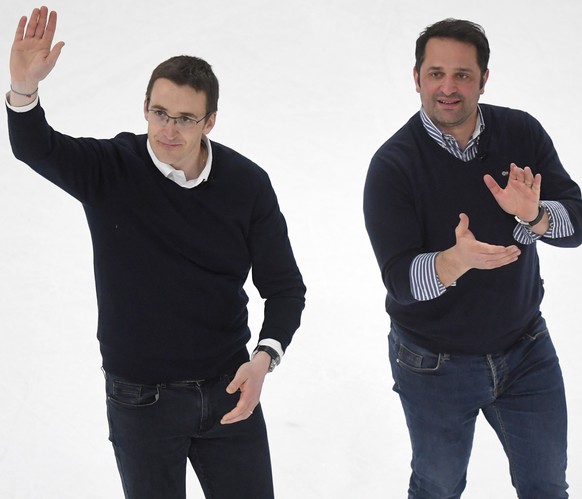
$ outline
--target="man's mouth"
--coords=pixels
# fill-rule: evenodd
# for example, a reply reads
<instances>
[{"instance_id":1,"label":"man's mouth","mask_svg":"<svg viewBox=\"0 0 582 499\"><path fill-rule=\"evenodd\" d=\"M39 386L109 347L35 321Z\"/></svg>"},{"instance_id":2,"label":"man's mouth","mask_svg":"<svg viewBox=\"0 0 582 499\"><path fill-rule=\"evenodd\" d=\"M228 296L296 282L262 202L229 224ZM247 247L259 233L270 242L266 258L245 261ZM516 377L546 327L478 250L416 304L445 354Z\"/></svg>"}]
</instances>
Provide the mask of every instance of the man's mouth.
<instances>
[{"instance_id":1,"label":"man's mouth","mask_svg":"<svg viewBox=\"0 0 582 499\"><path fill-rule=\"evenodd\" d=\"M178 147L181 144L175 143L171 143L160 141L158 139L158 144L164 148L171 149Z\"/></svg>"},{"instance_id":2,"label":"man's mouth","mask_svg":"<svg viewBox=\"0 0 582 499\"><path fill-rule=\"evenodd\" d=\"M453 106L458 104L462 101L460 99L448 98L437 98L436 101L440 104L446 106Z\"/></svg>"}]
</instances>

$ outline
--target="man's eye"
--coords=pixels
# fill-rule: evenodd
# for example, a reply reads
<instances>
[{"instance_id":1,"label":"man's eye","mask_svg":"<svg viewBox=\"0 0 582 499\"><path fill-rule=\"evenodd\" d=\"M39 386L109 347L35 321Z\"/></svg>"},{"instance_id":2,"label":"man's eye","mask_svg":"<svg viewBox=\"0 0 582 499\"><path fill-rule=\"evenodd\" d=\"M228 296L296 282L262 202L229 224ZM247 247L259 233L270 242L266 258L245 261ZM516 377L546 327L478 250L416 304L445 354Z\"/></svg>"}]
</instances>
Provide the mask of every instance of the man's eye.
<instances>
[{"instance_id":1,"label":"man's eye","mask_svg":"<svg viewBox=\"0 0 582 499\"><path fill-rule=\"evenodd\" d=\"M153 112L156 117L161 118L165 118L167 116L165 112L160 110L154 110Z\"/></svg>"},{"instance_id":2,"label":"man's eye","mask_svg":"<svg viewBox=\"0 0 582 499\"><path fill-rule=\"evenodd\" d=\"M179 123L183 125L188 125L194 121L190 118L185 116L180 116L182 117L178 118Z\"/></svg>"}]
</instances>

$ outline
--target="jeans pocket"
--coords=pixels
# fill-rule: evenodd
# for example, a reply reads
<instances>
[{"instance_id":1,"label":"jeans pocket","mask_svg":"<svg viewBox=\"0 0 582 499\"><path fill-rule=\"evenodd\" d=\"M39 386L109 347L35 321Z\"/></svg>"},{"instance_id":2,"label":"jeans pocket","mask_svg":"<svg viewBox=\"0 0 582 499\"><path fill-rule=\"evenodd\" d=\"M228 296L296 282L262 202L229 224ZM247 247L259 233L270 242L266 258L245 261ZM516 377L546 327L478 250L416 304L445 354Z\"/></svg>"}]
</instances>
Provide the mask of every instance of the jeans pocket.
<instances>
[{"instance_id":1,"label":"jeans pocket","mask_svg":"<svg viewBox=\"0 0 582 499\"><path fill-rule=\"evenodd\" d=\"M415 351L412 347L406 346L401 343L395 343L396 361L399 366L400 366L416 373L434 373L438 371L442 365L443 361L445 360L445 356L441 354L435 354L427 351L419 350Z\"/></svg>"},{"instance_id":2,"label":"jeans pocket","mask_svg":"<svg viewBox=\"0 0 582 499\"><path fill-rule=\"evenodd\" d=\"M527 328L527 332L523 335L522 339L530 342L534 342L539 339L549 336L549 331L546 322L542 316L536 318L529 324Z\"/></svg>"},{"instance_id":3,"label":"jeans pocket","mask_svg":"<svg viewBox=\"0 0 582 499\"><path fill-rule=\"evenodd\" d=\"M524 334L524 339L530 341L530 342L534 342L539 339L540 339L549 335L549 333L548 329L544 329L542 330L536 331L529 333Z\"/></svg>"},{"instance_id":4,"label":"jeans pocket","mask_svg":"<svg viewBox=\"0 0 582 499\"><path fill-rule=\"evenodd\" d=\"M159 385L147 385L132 383L124 380L116 379L110 379L107 383L107 400L112 403L119 406L135 408L148 407L156 404L159 399L160 393L160 389Z\"/></svg>"}]
</instances>

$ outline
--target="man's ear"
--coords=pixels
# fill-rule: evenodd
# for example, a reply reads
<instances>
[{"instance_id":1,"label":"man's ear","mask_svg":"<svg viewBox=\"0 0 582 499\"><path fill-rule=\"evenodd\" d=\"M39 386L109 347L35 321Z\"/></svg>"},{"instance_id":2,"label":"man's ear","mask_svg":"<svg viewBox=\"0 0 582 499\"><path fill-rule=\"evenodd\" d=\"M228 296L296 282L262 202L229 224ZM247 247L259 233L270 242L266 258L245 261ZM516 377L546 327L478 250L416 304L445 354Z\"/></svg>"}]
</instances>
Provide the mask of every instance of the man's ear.
<instances>
[{"instance_id":1,"label":"man's ear","mask_svg":"<svg viewBox=\"0 0 582 499\"><path fill-rule=\"evenodd\" d=\"M413 69L413 76L415 83L416 91L419 92L420 92L420 76L415 66Z\"/></svg>"},{"instance_id":2,"label":"man's ear","mask_svg":"<svg viewBox=\"0 0 582 499\"><path fill-rule=\"evenodd\" d=\"M217 112L215 111L208 117L204 124L203 134L208 135L210 132L214 127L216 123L216 120Z\"/></svg>"},{"instance_id":3,"label":"man's ear","mask_svg":"<svg viewBox=\"0 0 582 499\"><path fill-rule=\"evenodd\" d=\"M480 94L483 94L485 89L485 85L488 79L489 75L489 69L486 69L481 79L481 85Z\"/></svg>"}]
</instances>

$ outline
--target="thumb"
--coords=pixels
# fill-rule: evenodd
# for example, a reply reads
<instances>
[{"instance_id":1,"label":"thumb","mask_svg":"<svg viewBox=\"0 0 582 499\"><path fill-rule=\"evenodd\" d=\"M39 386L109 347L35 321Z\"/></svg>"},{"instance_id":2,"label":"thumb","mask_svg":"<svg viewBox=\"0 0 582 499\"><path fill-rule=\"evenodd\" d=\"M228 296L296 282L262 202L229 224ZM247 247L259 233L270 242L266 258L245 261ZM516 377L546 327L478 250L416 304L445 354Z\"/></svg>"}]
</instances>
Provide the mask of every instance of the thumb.
<instances>
[{"instance_id":1,"label":"thumb","mask_svg":"<svg viewBox=\"0 0 582 499\"><path fill-rule=\"evenodd\" d=\"M243 383L243 380L241 376L237 373L233 379L226 388L227 393L232 394L236 393L239 390Z\"/></svg>"},{"instance_id":2,"label":"thumb","mask_svg":"<svg viewBox=\"0 0 582 499\"><path fill-rule=\"evenodd\" d=\"M458 233L461 232L461 233L469 230L469 217L465 214L460 212L459 217L459 223L454 231Z\"/></svg>"},{"instance_id":3,"label":"thumb","mask_svg":"<svg viewBox=\"0 0 582 499\"><path fill-rule=\"evenodd\" d=\"M236 393L240 386L237 382L236 384L234 379L226 388L226 392L230 394L232 394Z\"/></svg>"},{"instance_id":4,"label":"thumb","mask_svg":"<svg viewBox=\"0 0 582 499\"><path fill-rule=\"evenodd\" d=\"M494 196L498 195L502 190L498 183L496 181L491 175L487 174L483 176L484 183L485 183L487 187Z\"/></svg>"},{"instance_id":5,"label":"thumb","mask_svg":"<svg viewBox=\"0 0 582 499\"><path fill-rule=\"evenodd\" d=\"M58 59L65 44L65 43L61 41L54 45L54 46L49 53L46 59L47 64L51 70L55 66Z\"/></svg>"}]
</instances>

